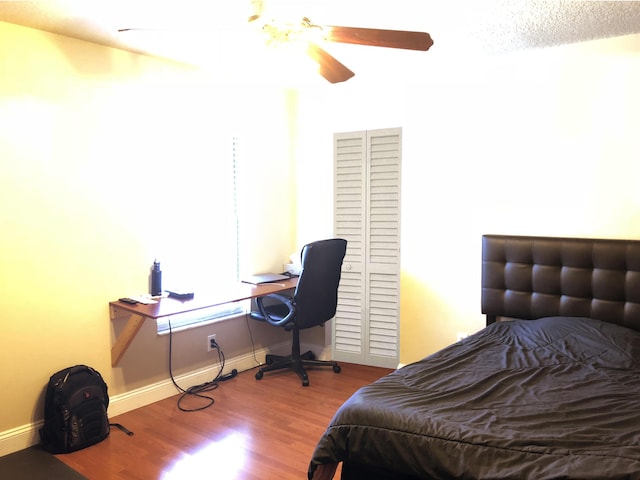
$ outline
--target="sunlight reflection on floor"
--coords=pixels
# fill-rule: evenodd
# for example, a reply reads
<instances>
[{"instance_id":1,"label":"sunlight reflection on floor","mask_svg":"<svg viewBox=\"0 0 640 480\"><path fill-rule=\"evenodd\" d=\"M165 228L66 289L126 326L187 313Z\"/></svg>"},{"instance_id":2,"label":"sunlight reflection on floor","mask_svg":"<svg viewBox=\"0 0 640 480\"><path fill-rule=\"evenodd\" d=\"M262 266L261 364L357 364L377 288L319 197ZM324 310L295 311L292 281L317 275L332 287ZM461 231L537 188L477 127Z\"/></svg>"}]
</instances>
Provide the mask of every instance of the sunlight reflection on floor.
<instances>
[{"instance_id":1,"label":"sunlight reflection on floor","mask_svg":"<svg viewBox=\"0 0 640 480\"><path fill-rule=\"evenodd\" d=\"M213 442L193 454L186 454L175 462L161 477L162 480L173 480L189 478L199 475L207 475L203 478L214 478L222 480L231 480L239 478L247 456L246 449L251 439L249 435L238 432L234 432L219 440Z\"/></svg>"}]
</instances>

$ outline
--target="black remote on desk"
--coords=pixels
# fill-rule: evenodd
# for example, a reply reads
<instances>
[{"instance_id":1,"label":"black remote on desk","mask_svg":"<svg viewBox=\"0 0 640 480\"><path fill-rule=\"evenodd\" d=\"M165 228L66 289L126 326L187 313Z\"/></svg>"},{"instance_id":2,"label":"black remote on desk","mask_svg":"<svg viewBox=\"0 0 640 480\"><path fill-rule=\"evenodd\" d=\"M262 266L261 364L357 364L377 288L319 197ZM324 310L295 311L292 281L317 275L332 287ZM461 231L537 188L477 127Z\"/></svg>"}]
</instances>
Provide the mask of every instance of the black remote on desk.
<instances>
[{"instance_id":1,"label":"black remote on desk","mask_svg":"<svg viewBox=\"0 0 640 480\"><path fill-rule=\"evenodd\" d=\"M131 298L126 297L124 298L120 298L119 301L129 304L134 305L139 303L138 301Z\"/></svg>"}]
</instances>

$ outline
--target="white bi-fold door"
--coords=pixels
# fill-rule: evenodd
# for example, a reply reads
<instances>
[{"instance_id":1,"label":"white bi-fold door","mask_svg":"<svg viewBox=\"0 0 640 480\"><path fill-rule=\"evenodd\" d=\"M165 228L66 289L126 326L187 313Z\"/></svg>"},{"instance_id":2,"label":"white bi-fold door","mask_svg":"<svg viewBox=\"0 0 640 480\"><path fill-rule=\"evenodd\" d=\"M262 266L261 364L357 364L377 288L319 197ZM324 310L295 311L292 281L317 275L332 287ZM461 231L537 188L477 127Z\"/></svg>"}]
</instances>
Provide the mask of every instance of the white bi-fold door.
<instances>
[{"instance_id":1,"label":"white bi-fold door","mask_svg":"<svg viewBox=\"0 0 640 480\"><path fill-rule=\"evenodd\" d=\"M348 241L339 290L338 308L333 324L333 359L349 362L395 368L399 360L400 245L400 205L402 132L399 128L334 134L335 183L334 216L335 235Z\"/></svg>"}]
</instances>

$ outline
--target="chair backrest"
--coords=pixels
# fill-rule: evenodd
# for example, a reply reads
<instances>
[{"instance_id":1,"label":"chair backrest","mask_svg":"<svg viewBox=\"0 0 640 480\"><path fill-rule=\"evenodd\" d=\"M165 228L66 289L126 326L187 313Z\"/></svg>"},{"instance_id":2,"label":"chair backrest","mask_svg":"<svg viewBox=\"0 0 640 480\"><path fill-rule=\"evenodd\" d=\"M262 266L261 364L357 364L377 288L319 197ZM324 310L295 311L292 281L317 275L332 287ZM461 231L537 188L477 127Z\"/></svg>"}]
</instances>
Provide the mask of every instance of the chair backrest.
<instances>
[{"instance_id":1,"label":"chair backrest","mask_svg":"<svg viewBox=\"0 0 640 480\"><path fill-rule=\"evenodd\" d=\"M301 252L302 271L294 295L294 299L296 307L296 322L301 329L319 325L331 319L336 313L339 283L340 283L342 263L346 252L347 240L337 238L335 239L321 240L305 245Z\"/></svg>"}]
</instances>

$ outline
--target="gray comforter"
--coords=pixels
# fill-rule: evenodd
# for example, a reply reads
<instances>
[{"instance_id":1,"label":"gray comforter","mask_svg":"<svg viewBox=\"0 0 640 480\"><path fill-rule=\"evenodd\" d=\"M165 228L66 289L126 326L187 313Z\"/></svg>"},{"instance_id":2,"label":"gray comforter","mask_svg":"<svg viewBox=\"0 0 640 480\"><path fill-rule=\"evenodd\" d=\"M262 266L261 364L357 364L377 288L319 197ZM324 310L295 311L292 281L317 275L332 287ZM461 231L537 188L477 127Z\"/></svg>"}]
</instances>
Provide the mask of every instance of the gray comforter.
<instances>
[{"instance_id":1,"label":"gray comforter","mask_svg":"<svg viewBox=\"0 0 640 480\"><path fill-rule=\"evenodd\" d=\"M402 368L359 390L338 410L325 433L319 440L309 467L310 479L318 465L344 462L343 477L371 478L373 472L385 472L384 478L475 479L587 479L640 478L640 332L590 319L553 317L530 321L499 322L418 362Z\"/></svg>"}]
</instances>

